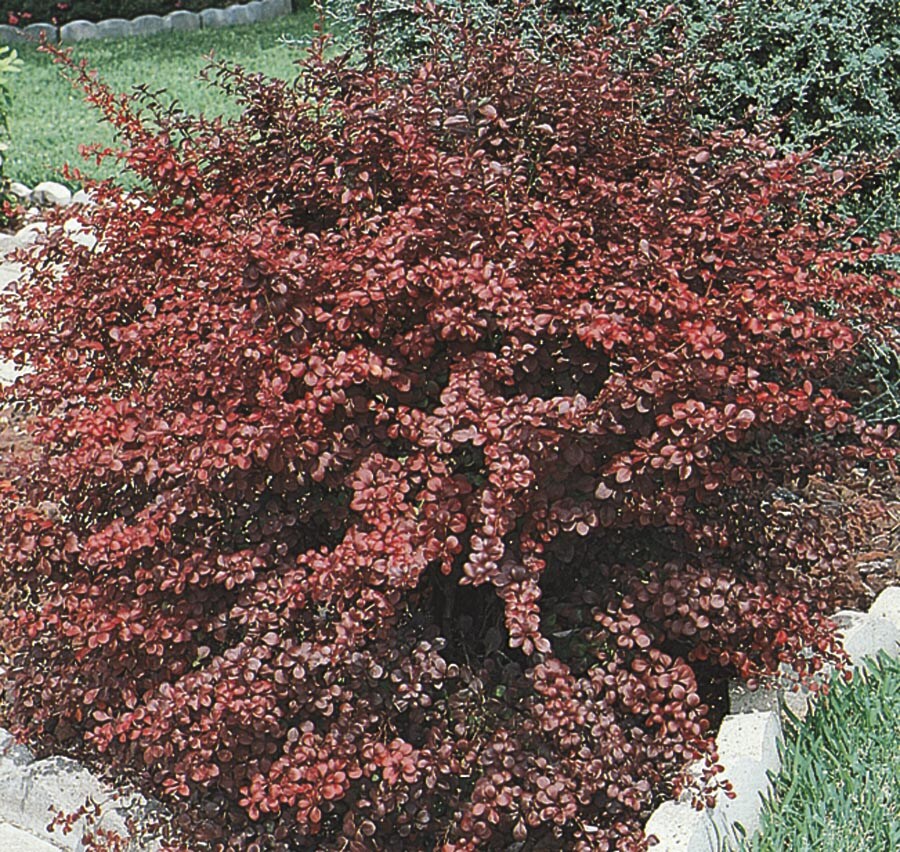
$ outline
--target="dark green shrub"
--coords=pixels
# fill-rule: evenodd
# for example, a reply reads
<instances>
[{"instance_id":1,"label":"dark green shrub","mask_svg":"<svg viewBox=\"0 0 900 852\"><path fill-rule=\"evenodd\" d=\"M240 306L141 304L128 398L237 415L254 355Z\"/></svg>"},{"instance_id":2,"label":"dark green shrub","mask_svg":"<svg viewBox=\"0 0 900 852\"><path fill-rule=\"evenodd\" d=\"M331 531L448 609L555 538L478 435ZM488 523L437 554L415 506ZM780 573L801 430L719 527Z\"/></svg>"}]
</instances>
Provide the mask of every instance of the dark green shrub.
<instances>
[{"instance_id":1,"label":"dark green shrub","mask_svg":"<svg viewBox=\"0 0 900 852\"><path fill-rule=\"evenodd\" d=\"M890 0L738 0L729 21L722 22L721 57L710 67L715 84L704 91L704 113L710 120L729 121L748 116L785 118L780 139L785 147L797 149L821 148L823 156L882 156L900 147L900 4ZM847 211L859 216L862 227L871 232L900 225L900 165L895 162L880 176L868 181Z\"/></svg>"}]
</instances>

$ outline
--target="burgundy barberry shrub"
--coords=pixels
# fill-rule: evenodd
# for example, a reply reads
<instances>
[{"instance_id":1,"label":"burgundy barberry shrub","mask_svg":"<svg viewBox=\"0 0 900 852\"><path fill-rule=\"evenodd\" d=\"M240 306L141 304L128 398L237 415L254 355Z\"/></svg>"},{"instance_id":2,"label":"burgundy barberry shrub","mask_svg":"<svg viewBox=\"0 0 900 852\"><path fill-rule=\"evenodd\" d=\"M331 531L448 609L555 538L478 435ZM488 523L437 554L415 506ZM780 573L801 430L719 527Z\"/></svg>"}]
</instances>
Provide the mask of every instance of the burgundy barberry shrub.
<instances>
[{"instance_id":1,"label":"burgundy barberry shrub","mask_svg":"<svg viewBox=\"0 0 900 852\"><path fill-rule=\"evenodd\" d=\"M216 79L245 106L235 123L188 117L150 102L152 121L81 71L81 83L124 138L123 161L146 185L128 196L109 183L96 188L97 206L78 211L81 234L58 218L5 311L0 350L28 367L7 400L29 415L31 447L3 490L1 635L9 661L6 722L49 749L97 755L182 811L191 849L395 850L639 850L648 810L685 785L687 763L710 757L698 797L715 790L708 684L730 673L753 679L787 661L807 675L836 654L828 615L846 592L840 562L847 541L791 497L811 474L826 478L892 456L888 427L870 428L851 413L844 381L860 340L883 337L898 318L895 273L874 271L873 254L892 251L889 236L870 246L828 213L853 178L819 169L807 155L777 158L765 139L721 131L702 137L688 127L690 80L683 75L618 72L628 45L599 31L542 59L512 42L480 43L464 31L456 48L405 74L312 51L292 85L220 67Z\"/></svg>"}]
</instances>

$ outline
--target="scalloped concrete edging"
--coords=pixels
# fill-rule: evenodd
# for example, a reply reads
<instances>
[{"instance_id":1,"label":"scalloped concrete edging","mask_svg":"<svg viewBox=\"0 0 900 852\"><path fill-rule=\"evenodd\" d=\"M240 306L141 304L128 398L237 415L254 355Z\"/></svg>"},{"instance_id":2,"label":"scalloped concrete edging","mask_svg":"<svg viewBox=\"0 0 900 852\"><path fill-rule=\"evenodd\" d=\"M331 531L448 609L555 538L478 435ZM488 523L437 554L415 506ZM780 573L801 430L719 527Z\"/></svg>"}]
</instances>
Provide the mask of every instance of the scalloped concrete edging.
<instances>
[{"instance_id":1,"label":"scalloped concrete edging","mask_svg":"<svg viewBox=\"0 0 900 852\"><path fill-rule=\"evenodd\" d=\"M39 208L55 206L67 206L74 203L91 203L89 195L83 190L79 190L74 193L64 185L54 181L43 181L32 188L18 181L10 181L9 189L19 202L27 208Z\"/></svg>"},{"instance_id":2,"label":"scalloped concrete edging","mask_svg":"<svg viewBox=\"0 0 900 852\"><path fill-rule=\"evenodd\" d=\"M720 762L725 769L724 777L731 781L736 795L733 800L721 797L714 808L697 811L687 799L665 802L652 814L645 827L648 836L653 835L659 842L651 848L656 852L730 852L740 848L741 839L750 837L758 831L764 798L771 792L770 774L781 770L779 743L782 737L782 713L786 706L802 718L808 711L812 698L808 692L792 692L783 681L751 692L741 684L732 683L729 693L731 713L724 719L716 740ZM839 625L839 636L855 668L882 650L896 656L900 650L900 586L884 589L866 613L848 610L837 613L833 618Z\"/></svg>"},{"instance_id":3,"label":"scalloped concrete edging","mask_svg":"<svg viewBox=\"0 0 900 852\"><path fill-rule=\"evenodd\" d=\"M27 42L38 41L43 37L50 43L72 44L83 41L112 38L143 37L169 31L186 31L207 28L217 28L264 22L292 14L292 0L252 0L244 4L234 4L224 8L212 8L196 13L178 9L164 16L154 15L143 15L131 20L116 18L107 19L96 23L84 20L76 20L60 26L44 23L31 24L21 28L4 24L0 26L0 46Z\"/></svg>"}]
</instances>

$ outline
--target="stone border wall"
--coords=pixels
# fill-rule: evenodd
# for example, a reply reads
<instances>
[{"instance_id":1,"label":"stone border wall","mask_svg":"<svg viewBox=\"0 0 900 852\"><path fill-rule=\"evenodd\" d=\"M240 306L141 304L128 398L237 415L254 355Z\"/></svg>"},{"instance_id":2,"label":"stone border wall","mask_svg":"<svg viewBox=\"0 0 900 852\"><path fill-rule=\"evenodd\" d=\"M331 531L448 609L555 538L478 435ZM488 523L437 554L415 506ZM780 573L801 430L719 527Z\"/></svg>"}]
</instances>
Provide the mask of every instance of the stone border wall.
<instances>
[{"instance_id":1,"label":"stone border wall","mask_svg":"<svg viewBox=\"0 0 900 852\"><path fill-rule=\"evenodd\" d=\"M207 28L219 28L265 22L290 14L292 10L291 0L253 0L247 3L230 5L226 8L210 8L197 13L181 10L171 12L164 16L154 15L144 15L131 20L112 18L95 23L84 20L74 20L60 27L51 24L37 23L20 28L7 25L0 25L0 45L13 45L19 43L39 41L43 36L50 43L62 43L69 44L90 40L139 36L143 37L170 31L189 31Z\"/></svg>"},{"instance_id":2,"label":"stone border wall","mask_svg":"<svg viewBox=\"0 0 900 852\"><path fill-rule=\"evenodd\" d=\"M723 721L716 739L719 761L725 769L724 777L733 783L735 799L720 796L715 808L697 811L688 800L665 802L654 811L644 829L658 839L654 852L733 852L742 848L742 837L750 838L759 830L764 799L772 792L768 773L776 773L782 768L778 745L782 738L782 713L785 705L802 718L808 710L813 697L807 692L798 693L776 683L752 692L736 682L730 686L730 713ZM832 617L839 627L838 635L855 669L882 651L894 656L900 655L900 586L885 588L867 612L845 610Z\"/></svg>"}]
</instances>

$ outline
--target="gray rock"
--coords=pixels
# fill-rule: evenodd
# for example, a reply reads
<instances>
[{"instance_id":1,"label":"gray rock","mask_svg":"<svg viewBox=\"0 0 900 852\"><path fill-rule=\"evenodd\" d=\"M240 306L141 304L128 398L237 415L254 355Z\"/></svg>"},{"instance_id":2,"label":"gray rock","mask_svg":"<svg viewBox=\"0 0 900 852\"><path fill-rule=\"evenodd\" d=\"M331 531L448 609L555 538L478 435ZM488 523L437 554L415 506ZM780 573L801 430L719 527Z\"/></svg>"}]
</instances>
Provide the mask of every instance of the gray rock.
<instances>
[{"instance_id":1,"label":"gray rock","mask_svg":"<svg viewBox=\"0 0 900 852\"><path fill-rule=\"evenodd\" d=\"M717 839L725 833L722 826L716 821L720 816L713 811L698 811L688 802L666 801L655 810L645 826L645 835L657 837L658 844L652 847L655 852L711 852L716 849Z\"/></svg>"},{"instance_id":2,"label":"gray rock","mask_svg":"<svg viewBox=\"0 0 900 852\"><path fill-rule=\"evenodd\" d=\"M18 241L14 235L10 234L0 234L0 291L3 287L3 272L7 264L1 261L9 254L19 248L23 247L24 244Z\"/></svg>"},{"instance_id":3,"label":"gray rock","mask_svg":"<svg viewBox=\"0 0 900 852\"><path fill-rule=\"evenodd\" d=\"M230 25L228 17L222 9L203 9L199 14L202 28L219 28L226 27Z\"/></svg>"},{"instance_id":4,"label":"gray rock","mask_svg":"<svg viewBox=\"0 0 900 852\"><path fill-rule=\"evenodd\" d=\"M766 798L772 794L771 785L764 766L758 761L745 757L736 757L729 760L725 767L724 778L731 782L734 798L729 798L722 794L718 795L714 811L720 815L724 830L721 838L722 846L713 846L708 852L717 852L722 848L735 851L744 848L740 842L741 837L749 837L756 833L760 827L762 806Z\"/></svg>"},{"instance_id":5,"label":"gray rock","mask_svg":"<svg viewBox=\"0 0 900 852\"><path fill-rule=\"evenodd\" d=\"M742 681L736 680L729 681L729 705L731 714L737 714L762 711L776 711L783 717L785 709L802 719L808 714L815 697L808 686L800 685L795 672L786 664L782 664L780 674L775 676L764 678L757 689L751 691ZM826 683L833 675L833 667L828 665L812 679L818 683Z\"/></svg>"},{"instance_id":6,"label":"gray rock","mask_svg":"<svg viewBox=\"0 0 900 852\"><path fill-rule=\"evenodd\" d=\"M246 3L245 6L248 15L252 23L257 23L266 20L266 11L261 1L262 0L251 0L251 2Z\"/></svg>"},{"instance_id":7,"label":"gray rock","mask_svg":"<svg viewBox=\"0 0 900 852\"><path fill-rule=\"evenodd\" d=\"M291 0L274 0L274 1L279 9L279 15L290 15L292 12L292 4Z\"/></svg>"},{"instance_id":8,"label":"gray rock","mask_svg":"<svg viewBox=\"0 0 900 852\"><path fill-rule=\"evenodd\" d=\"M0 291L8 291L13 284L23 275L23 268L20 264L7 260L0 264ZM21 756L17 751L14 755L11 751L11 759L15 758L17 761ZM23 243L18 243L15 248L23 247ZM2 764L4 758L0 757L0 764Z\"/></svg>"},{"instance_id":9,"label":"gray rock","mask_svg":"<svg viewBox=\"0 0 900 852\"><path fill-rule=\"evenodd\" d=\"M72 218L63 223L63 229L67 236L76 243L91 249L95 247L98 241L95 233L88 231L82 223L76 218Z\"/></svg>"},{"instance_id":10,"label":"gray rock","mask_svg":"<svg viewBox=\"0 0 900 852\"><path fill-rule=\"evenodd\" d=\"M723 721L716 739L717 749L720 762L727 768L728 762L738 757L751 759L764 767L764 772L777 772L782 767L777 744L783 735L779 716L775 711L764 711L727 716Z\"/></svg>"},{"instance_id":11,"label":"gray rock","mask_svg":"<svg viewBox=\"0 0 900 852\"><path fill-rule=\"evenodd\" d=\"M737 680L731 680L728 687L729 691L729 706L731 714L739 714L760 711L775 711L780 713L783 705L783 695L782 690L772 683L763 683L756 689L751 690L744 682Z\"/></svg>"},{"instance_id":12,"label":"gray rock","mask_svg":"<svg viewBox=\"0 0 900 852\"><path fill-rule=\"evenodd\" d=\"M163 19L168 22L169 28L176 31L191 31L199 29L201 25L200 19L197 14L184 10L179 10L168 13Z\"/></svg>"},{"instance_id":13,"label":"gray rock","mask_svg":"<svg viewBox=\"0 0 900 852\"><path fill-rule=\"evenodd\" d=\"M36 241L38 235L47 231L47 224L43 221L36 221L25 226L15 233L15 238L24 245L28 245Z\"/></svg>"},{"instance_id":14,"label":"gray rock","mask_svg":"<svg viewBox=\"0 0 900 852\"><path fill-rule=\"evenodd\" d=\"M23 370L13 363L9 361L0 361L0 387L13 384L22 374ZM0 845L0 849L5 848Z\"/></svg>"},{"instance_id":15,"label":"gray rock","mask_svg":"<svg viewBox=\"0 0 900 852\"><path fill-rule=\"evenodd\" d=\"M52 845L8 824L0 823L0 849L10 852L59 852L59 846Z\"/></svg>"},{"instance_id":16,"label":"gray rock","mask_svg":"<svg viewBox=\"0 0 900 852\"><path fill-rule=\"evenodd\" d=\"M110 18L96 24L98 38L117 38L128 37L134 35L134 27L132 21L121 18Z\"/></svg>"},{"instance_id":17,"label":"gray rock","mask_svg":"<svg viewBox=\"0 0 900 852\"><path fill-rule=\"evenodd\" d=\"M71 203L72 197L70 190L61 184L53 181L46 181L37 185L32 192L32 199L36 204L46 206L63 206Z\"/></svg>"},{"instance_id":18,"label":"gray rock","mask_svg":"<svg viewBox=\"0 0 900 852\"><path fill-rule=\"evenodd\" d=\"M21 202L29 202L31 198L32 189L19 181L11 181L9 187L11 193Z\"/></svg>"},{"instance_id":19,"label":"gray rock","mask_svg":"<svg viewBox=\"0 0 900 852\"><path fill-rule=\"evenodd\" d=\"M805 719L812 710L816 697L816 693L814 693L806 686L795 684L783 690L783 704L786 709L790 710L792 714L801 720Z\"/></svg>"},{"instance_id":20,"label":"gray rock","mask_svg":"<svg viewBox=\"0 0 900 852\"><path fill-rule=\"evenodd\" d=\"M258 0L261 4L263 17L259 20L266 21L270 21L279 17L283 14L282 7L280 0Z\"/></svg>"},{"instance_id":21,"label":"gray rock","mask_svg":"<svg viewBox=\"0 0 900 852\"><path fill-rule=\"evenodd\" d=\"M76 43L97 38L97 27L94 23L84 20L75 20L63 25L60 29L59 34L59 40L63 43Z\"/></svg>"},{"instance_id":22,"label":"gray rock","mask_svg":"<svg viewBox=\"0 0 900 852\"><path fill-rule=\"evenodd\" d=\"M82 189L75 192L72 196L72 204L82 204L91 205L95 202L85 190Z\"/></svg>"},{"instance_id":23,"label":"gray rock","mask_svg":"<svg viewBox=\"0 0 900 852\"><path fill-rule=\"evenodd\" d=\"M91 21L69 21L69 24L63 24L59 29L59 40L64 44L75 44L80 41L91 41L97 38L97 25Z\"/></svg>"},{"instance_id":24,"label":"gray rock","mask_svg":"<svg viewBox=\"0 0 900 852\"><path fill-rule=\"evenodd\" d=\"M850 657L854 666L860 665L866 657L875 657L879 651L884 651L893 656L897 655L900 644L900 629L888 618L878 615L872 615L852 610L845 610L834 615L833 619L838 626L838 634L841 638L844 649Z\"/></svg>"},{"instance_id":25,"label":"gray rock","mask_svg":"<svg viewBox=\"0 0 900 852\"><path fill-rule=\"evenodd\" d=\"M0 27L0 45L10 45L22 43L28 41L27 37L21 29L10 25L2 24Z\"/></svg>"},{"instance_id":26,"label":"gray rock","mask_svg":"<svg viewBox=\"0 0 900 852\"><path fill-rule=\"evenodd\" d=\"M171 24L159 15L143 15L136 18L131 22L133 34L137 36L151 36L168 30Z\"/></svg>"},{"instance_id":27,"label":"gray rock","mask_svg":"<svg viewBox=\"0 0 900 852\"><path fill-rule=\"evenodd\" d=\"M26 26L23 30L25 36L39 42L43 38L48 43L54 44L59 42L59 31L55 25L44 23L35 23Z\"/></svg>"},{"instance_id":28,"label":"gray rock","mask_svg":"<svg viewBox=\"0 0 900 852\"><path fill-rule=\"evenodd\" d=\"M227 26L247 25L252 23L249 13L245 5L236 4L228 7L223 11L228 22Z\"/></svg>"},{"instance_id":29,"label":"gray rock","mask_svg":"<svg viewBox=\"0 0 900 852\"><path fill-rule=\"evenodd\" d=\"M653 834L659 841L654 852L719 852L724 849L733 850L740 848L739 840L743 831L752 832L758 826L763 797L770 789L769 773L780 769L778 742L781 736L781 724L776 711L742 713L725 717L717 739L719 762L724 766L724 776L732 783L735 795L733 800L720 794L714 808L701 811L694 810L687 795L680 801L665 802L652 814L645 828L646 834ZM702 764L696 764L688 769L695 776L702 768Z\"/></svg>"},{"instance_id":30,"label":"gray rock","mask_svg":"<svg viewBox=\"0 0 900 852\"><path fill-rule=\"evenodd\" d=\"M885 618L895 625L900 630L900 587L896 586L884 588L871 607L869 611L870 616L881 618Z\"/></svg>"},{"instance_id":31,"label":"gray rock","mask_svg":"<svg viewBox=\"0 0 900 852\"><path fill-rule=\"evenodd\" d=\"M75 814L89 799L101 805L101 814L97 826L126 838L131 835L125 818L129 815L138 817L149 809L148 803L137 794L117 795L109 786L98 779L76 761L62 757L51 757L28 765L0 771L0 810L8 821L41 839L73 852L84 849L83 836L85 825L79 820L70 834L63 834L60 829L49 833L46 828L53 816L58 813Z\"/></svg>"},{"instance_id":32,"label":"gray rock","mask_svg":"<svg viewBox=\"0 0 900 852\"><path fill-rule=\"evenodd\" d=\"M26 746L18 744L15 739L9 732L4 729L0 729L0 772L15 767L21 768L34 762L34 756L30 749Z\"/></svg>"}]
</instances>

